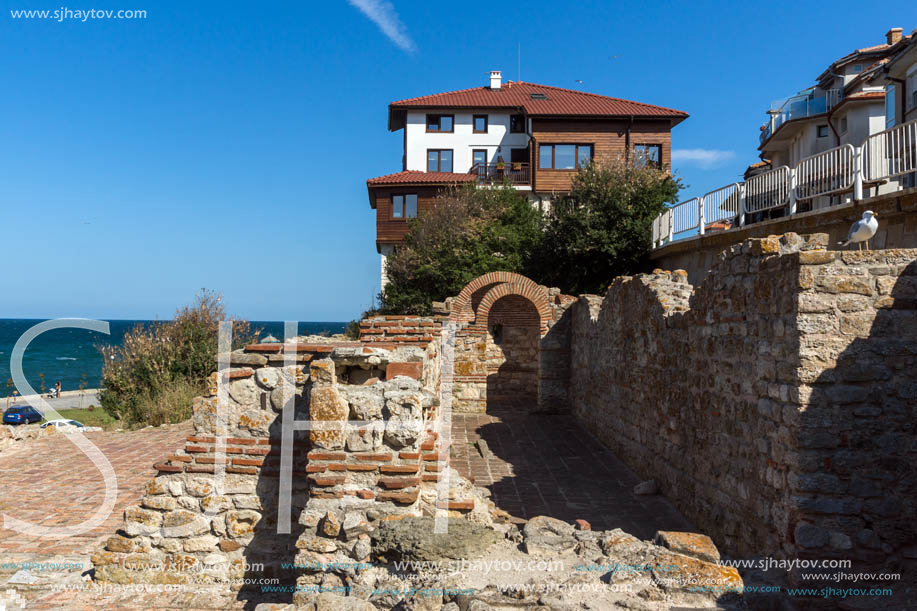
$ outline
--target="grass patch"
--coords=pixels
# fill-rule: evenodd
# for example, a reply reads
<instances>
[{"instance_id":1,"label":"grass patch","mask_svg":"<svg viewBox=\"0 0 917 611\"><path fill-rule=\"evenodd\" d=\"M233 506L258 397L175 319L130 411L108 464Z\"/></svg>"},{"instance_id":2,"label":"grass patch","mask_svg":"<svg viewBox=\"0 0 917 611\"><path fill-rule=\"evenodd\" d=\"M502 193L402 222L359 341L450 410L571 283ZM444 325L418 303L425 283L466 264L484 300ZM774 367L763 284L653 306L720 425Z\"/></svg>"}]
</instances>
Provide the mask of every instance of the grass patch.
<instances>
[{"instance_id":1,"label":"grass patch","mask_svg":"<svg viewBox=\"0 0 917 611\"><path fill-rule=\"evenodd\" d=\"M121 428L121 423L101 408L97 407L94 409L65 409L57 410L61 419L71 420L75 420L83 424L84 426L101 427L106 430L113 430L117 428ZM41 423L47 422L47 419L43 419Z\"/></svg>"}]
</instances>

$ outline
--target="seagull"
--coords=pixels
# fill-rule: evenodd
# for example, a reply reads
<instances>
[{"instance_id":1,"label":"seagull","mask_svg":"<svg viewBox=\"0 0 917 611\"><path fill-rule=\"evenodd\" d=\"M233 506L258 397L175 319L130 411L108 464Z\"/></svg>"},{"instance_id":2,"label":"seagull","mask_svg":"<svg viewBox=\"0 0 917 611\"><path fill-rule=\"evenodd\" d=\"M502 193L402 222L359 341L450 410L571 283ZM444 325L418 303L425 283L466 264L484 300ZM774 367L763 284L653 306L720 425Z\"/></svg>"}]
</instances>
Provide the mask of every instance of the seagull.
<instances>
[{"instance_id":1,"label":"seagull","mask_svg":"<svg viewBox=\"0 0 917 611\"><path fill-rule=\"evenodd\" d=\"M874 236L878 228L875 212L868 210L863 213L862 219L853 223L847 236L846 241L838 242L839 245L846 246L852 243L858 243L860 251L862 248L861 242L866 242L866 249L869 250L868 240Z\"/></svg>"}]
</instances>

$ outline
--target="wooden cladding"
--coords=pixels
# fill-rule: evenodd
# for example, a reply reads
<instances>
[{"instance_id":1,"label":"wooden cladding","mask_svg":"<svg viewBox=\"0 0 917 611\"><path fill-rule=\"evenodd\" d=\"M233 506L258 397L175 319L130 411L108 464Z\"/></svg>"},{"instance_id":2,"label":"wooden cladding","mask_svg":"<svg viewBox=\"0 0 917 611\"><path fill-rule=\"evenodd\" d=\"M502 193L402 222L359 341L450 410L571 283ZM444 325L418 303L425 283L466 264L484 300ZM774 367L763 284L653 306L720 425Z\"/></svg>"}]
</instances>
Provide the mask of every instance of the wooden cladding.
<instances>
[{"instance_id":1,"label":"wooden cladding","mask_svg":"<svg viewBox=\"0 0 917 611\"><path fill-rule=\"evenodd\" d=\"M372 188L371 193L375 200L376 210L377 244L401 242L408 231L410 218L393 218L393 197L397 200L399 196L409 193L417 195L417 215L419 216L434 206L436 194L444 187L434 186L412 186L408 187L396 186L389 186L385 187Z\"/></svg>"},{"instance_id":2,"label":"wooden cladding","mask_svg":"<svg viewBox=\"0 0 917 611\"><path fill-rule=\"evenodd\" d=\"M635 144L661 146L661 160L664 168L669 168L671 161L669 121L641 119L629 120L587 120L537 119L533 120L532 133L537 145L592 145L592 158L598 161L618 159L633 159L633 148ZM569 192L573 172L566 170L536 168L534 189L539 192Z\"/></svg>"}]
</instances>

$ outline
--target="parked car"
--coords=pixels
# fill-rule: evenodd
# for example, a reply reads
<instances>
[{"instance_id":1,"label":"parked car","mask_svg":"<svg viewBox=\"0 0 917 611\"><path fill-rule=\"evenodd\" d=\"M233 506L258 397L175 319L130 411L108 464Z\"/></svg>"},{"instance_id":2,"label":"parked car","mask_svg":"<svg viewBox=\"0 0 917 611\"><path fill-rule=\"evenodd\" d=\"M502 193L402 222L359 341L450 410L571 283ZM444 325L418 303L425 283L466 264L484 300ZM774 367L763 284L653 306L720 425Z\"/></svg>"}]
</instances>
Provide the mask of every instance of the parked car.
<instances>
[{"instance_id":1,"label":"parked car","mask_svg":"<svg viewBox=\"0 0 917 611\"><path fill-rule=\"evenodd\" d=\"M77 421L73 420L60 419L56 419L45 423L41 425L41 428L47 428L48 426L63 427L69 426L79 428L81 429L85 427L83 424Z\"/></svg>"},{"instance_id":2,"label":"parked car","mask_svg":"<svg viewBox=\"0 0 917 611\"><path fill-rule=\"evenodd\" d=\"M32 407L28 405L10 406L3 414L3 424L25 424L39 422L43 419L42 414Z\"/></svg>"}]
</instances>

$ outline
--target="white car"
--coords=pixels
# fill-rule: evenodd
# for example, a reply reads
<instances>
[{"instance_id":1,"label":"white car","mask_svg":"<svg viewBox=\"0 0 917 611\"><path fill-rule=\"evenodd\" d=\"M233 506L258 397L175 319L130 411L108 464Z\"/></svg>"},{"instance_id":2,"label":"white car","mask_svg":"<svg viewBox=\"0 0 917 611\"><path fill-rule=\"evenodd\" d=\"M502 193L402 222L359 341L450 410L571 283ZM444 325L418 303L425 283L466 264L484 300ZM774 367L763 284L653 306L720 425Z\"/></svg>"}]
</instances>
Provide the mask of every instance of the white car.
<instances>
[{"instance_id":1,"label":"white car","mask_svg":"<svg viewBox=\"0 0 917 611\"><path fill-rule=\"evenodd\" d=\"M60 419L56 419L45 423L41 425L41 428L47 428L48 426L63 427L73 427L81 429L85 427L83 424L77 421L73 420Z\"/></svg>"}]
</instances>

